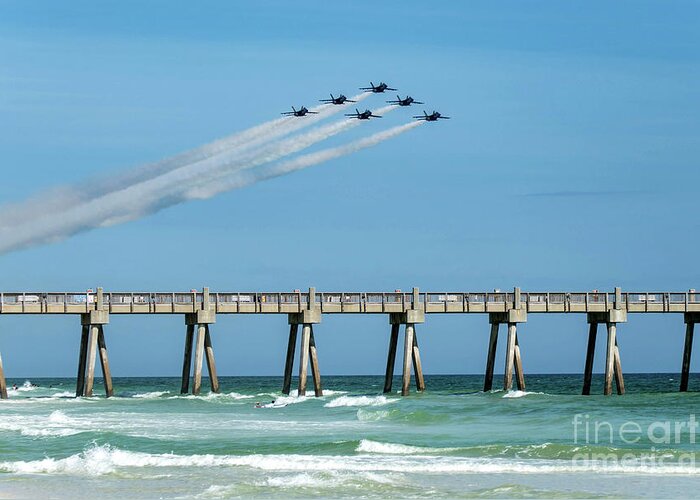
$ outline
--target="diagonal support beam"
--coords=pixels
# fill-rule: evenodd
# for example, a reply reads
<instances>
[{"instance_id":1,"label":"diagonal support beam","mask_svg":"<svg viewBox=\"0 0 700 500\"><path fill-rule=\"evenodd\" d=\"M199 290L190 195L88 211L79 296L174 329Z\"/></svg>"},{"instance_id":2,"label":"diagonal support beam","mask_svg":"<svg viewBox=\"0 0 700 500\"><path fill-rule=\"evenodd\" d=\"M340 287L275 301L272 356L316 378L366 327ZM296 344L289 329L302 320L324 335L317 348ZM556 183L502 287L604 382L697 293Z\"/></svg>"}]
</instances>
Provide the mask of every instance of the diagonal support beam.
<instances>
[{"instance_id":1,"label":"diagonal support beam","mask_svg":"<svg viewBox=\"0 0 700 500\"><path fill-rule=\"evenodd\" d=\"M208 373L209 375L211 390L214 393L219 393L220 389L216 368L214 353L211 340L209 325L205 323L205 332L204 347Z\"/></svg>"},{"instance_id":2,"label":"diagonal support beam","mask_svg":"<svg viewBox=\"0 0 700 500\"><path fill-rule=\"evenodd\" d=\"M98 325L98 346L101 366L106 397L110 397L113 396L113 387L111 373L108 360L107 349L103 329L103 325Z\"/></svg>"},{"instance_id":3,"label":"diagonal support beam","mask_svg":"<svg viewBox=\"0 0 700 500\"><path fill-rule=\"evenodd\" d=\"M83 395L90 398L93 394L94 377L97 347L99 332L99 325L90 325L89 328L90 333L88 343L86 372L85 377L85 387Z\"/></svg>"},{"instance_id":4,"label":"diagonal support beam","mask_svg":"<svg viewBox=\"0 0 700 500\"><path fill-rule=\"evenodd\" d=\"M695 321L688 321L686 324L686 331L684 349L682 364L680 387L680 392L687 392L688 388L693 342Z\"/></svg>"},{"instance_id":5,"label":"diagonal support beam","mask_svg":"<svg viewBox=\"0 0 700 500\"><path fill-rule=\"evenodd\" d=\"M299 324L295 323L290 324L290 329L288 343L285 366L282 393L286 395L289 395L291 387L293 368L294 360Z\"/></svg>"},{"instance_id":6,"label":"diagonal support beam","mask_svg":"<svg viewBox=\"0 0 700 500\"><path fill-rule=\"evenodd\" d=\"M76 384L76 397L80 397L83 396L85 388L85 381L86 369L87 355L89 336L89 325L83 325L82 327L80 348L79 353L78 368Z\"/></svg>"},{"instance_id":7,"label":"diagonal support beam","mask_svg":"<svg viewBox=\"0 0 700 500\"><path fill-rule=\"evenodd\" d=\"M595 352L595 350L597 335L598 323L592 321L589 325L589 330L587 350L584 372L584 380L583 384L582 395L590 395Z\"/></svg>"},{"instance_id":8,"label":"diagonal support beam","mask_svg":"<svg viewBox=\"0 0 700 500\"><path fill-rule=\"evenodd\" d=\"M417 391L421 392L425 391L425 383L422 368L420 353L417 340L417 334L414 327L413 341L412 352L412 357L415 379L416 377L416 387Z\"/></svg>"},{"instance_id":9,"label":"diagonal support beam","mask_svg":"<svg viewBox=\"0 0 700 500\"><path fill-rule=\"evenodd\" d=\"M192 392L193 395L199 395L201 390L201 385L204 350L204 344L206 329L206 324L199 324L197 327L197 333L195 349L194 366L194 372Z\"/></svg>"},{"instance_id":10,"label":"diagonal support beam","mask_svg":"<svg viewBox=\"0 0 700 500\"><path fill-rule=\"evenodd\" d=\"M298 386L298 396L305 396L306 394L307 379L309 359L311 331L311 324L304 324L302 330L302 337L300 351L299 381Z\"/></svg>"},{"instance_id":11,"label":"diagonal support beam","mask_svg":"<svg viewBox=\"0 0 700 500\"><path fill-rule=\"evenodd\" d=\"M192 360L192 351L194 336L194 331L195 325L188 323L186 332L181 381L181 394L187 394L189 390Z\"/></svg>"},{"instance_id":12,"label":"diagonal support beam","mask_svg":"<svg viewBox=\"0 0 700 500\"><path fill-rule=\"evenodd\" d=\"M313 325L310 325L311 331L310 330L309 347L309 354L311 366L312 376L314 384L314 388L315 396L319 397L323 396L320 373L318 362L317 350L313 330Z\"/></svg>"},{"instance_id":13,"label":"diagonal support beam","mask_svg":"<svg viewBox=\"0 0 700 500\"><path fill-rule=\"evenodd\" d=\"M521 353L517 334L517 332L515 336L514 357L514 364L516 379L517 388L521 391L525 391L525 384L523 368L522 364Z\"/></svg>"},{"instance_id":14,"label":"diagonal support beam","mask_svg":"<svg viewBox=\"0 0 700 500\"><path fill-rule=\"evenodd\" d=\"M611 322L612 323L607 323L607 331L608 335L607 338L606 361L604 395L608 396L612 394L612 387L614 370L615 360L616 338L616 324Z\"/></svg>"},{"instance_id":15,"label":"diagonal support beam","mask_svg":"<svg viewBox=\"0 0 700 500\"><path fill-rule=\"evenodd\" d=\"M406 396L410 394L411 365L412 363L414 339L414 324L408 323L405 327L404 354L402 381L402 396Z\"/></svg>"},{"instance_id":16,"label":"diagonal support beam","mask_svg":"<svg viewBox=\"0 0 700 500\"><path fill-rule=\"evenodd\" d=\"M500 324L497 322L491 323L491 330L487 358L484 382L484 392L488 392L492 390L495 361L497 350L497 344Z\"/></svg>"},{"instance_id":17,"label":"diagonal support beam","mask_svg":"<svg viewBox=\"0 0 700 500\"><path fill-rule=\"evenodd\" d=\"M400 331L400 324L396 323L391 325L391 331L385 376L384 390L382 391L386 394L392 392L393 379L395 366L395 362L397 350L398 339Z\"/></svg>"},{"instance_id":18,"label":"diagonal support beam","mask_svg":"<svg viewBox=\"0 0 700 500\"><path fill-rule=\"evenodd\" d=\"M508 323L508 333L504 377L504 390L508 391L512 389L513 377L513 373L515 361L515 345L517 330L516 323Z\"/></svg>"},{"instance_id":19,"label":"diagonal support beam","mask_svg":"<svg viewBox=\"0 0 700 500\"><path fill-rule=\"evenodd\" d=\"M624 395L625 391L624 381L623 374L621 366L620 354L617 339L615 339L614 356L613 364L614 366L614 377L618 395Z\"/></svg>"}]
</instances>

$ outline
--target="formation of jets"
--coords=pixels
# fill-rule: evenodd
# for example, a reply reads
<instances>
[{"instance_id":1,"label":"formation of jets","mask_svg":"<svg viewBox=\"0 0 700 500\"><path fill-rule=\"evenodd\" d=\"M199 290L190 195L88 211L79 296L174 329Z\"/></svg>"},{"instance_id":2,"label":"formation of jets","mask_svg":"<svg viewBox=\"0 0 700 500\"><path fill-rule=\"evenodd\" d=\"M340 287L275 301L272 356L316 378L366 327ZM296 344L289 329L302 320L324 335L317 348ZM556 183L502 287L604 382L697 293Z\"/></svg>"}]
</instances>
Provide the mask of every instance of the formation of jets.
<instances>
[{"instance_id":1,"label":"formation of jets","mask_svg":"<svg viewBox=\"0 0 700 500\"><path fill-rule=\"evenodd\" d=\"M340 93L337 97L330 93L330 99L320 99L319 102L336 105L342 105L357 102L347 98L344 94ZM385 82L380 82L376 87L372 81L369 87L361 87L360 90L373 93L383 93L388 90L395 91L398 89L389 87ZM423 102L417 101L411 96L407 96L403 99L397 94L397 99L386 101L388 104L397 105L402 107L409 106L413 104L424 104ZM430 115L425 110L422 115L412 117L415 119L430 122L434 122L440 119L449 119L449 117L440 115L442 114L434 110ZM381 116L373 114L368 108L361 113L357 108L355 113L344 114L346 116L361 120L368 120L371 118L381 118ZM310 111L303 105L299 110L292 106L292 111L280 113L285 116L303 117L309 114L318 114L318 112Z\"/></svg>"}]
</instances>

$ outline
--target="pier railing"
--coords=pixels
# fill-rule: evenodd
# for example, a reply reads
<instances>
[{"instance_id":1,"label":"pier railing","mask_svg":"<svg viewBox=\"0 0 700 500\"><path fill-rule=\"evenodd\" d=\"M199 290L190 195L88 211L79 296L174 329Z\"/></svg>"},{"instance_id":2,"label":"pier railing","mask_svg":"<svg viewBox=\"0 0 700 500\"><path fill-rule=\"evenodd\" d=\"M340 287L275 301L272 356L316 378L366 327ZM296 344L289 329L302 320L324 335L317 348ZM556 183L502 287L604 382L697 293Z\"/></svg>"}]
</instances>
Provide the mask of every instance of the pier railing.
<instances>
[{"instance_id":1,"label":"pier railing","mask_svg":"<svg viewBox=\"0 0 700 500\"><path fill-rule=\"evenodd\" d=\"M314 306L324 313L399 313L418 308L426 313L484 313L507 312L513 309L521 309L531 313L580 313L603 312L615 309L633 313L700 312L700 294L693 290L686 292L621 292L618 296L613 292L423 292L416 294L407 292L316 292L313 298ZM247 313L258 314L283 314L298 313L308 308L309 292L103 292L99 301L96 292L0 292L0 314L80 314L99 309L115 314L167 314L190 313L203 309L206 302L210 311L223 314Z\"/></svg>"}]
</instances>

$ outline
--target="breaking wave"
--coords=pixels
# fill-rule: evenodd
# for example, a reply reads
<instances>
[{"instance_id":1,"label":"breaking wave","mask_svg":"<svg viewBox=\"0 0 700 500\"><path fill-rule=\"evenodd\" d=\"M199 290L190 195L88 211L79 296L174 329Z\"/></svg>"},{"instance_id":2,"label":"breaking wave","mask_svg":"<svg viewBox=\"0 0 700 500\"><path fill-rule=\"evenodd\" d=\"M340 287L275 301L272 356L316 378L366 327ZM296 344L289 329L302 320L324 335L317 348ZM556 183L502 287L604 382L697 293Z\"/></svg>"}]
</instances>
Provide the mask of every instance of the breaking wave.
<instances>
[{"instance_id":1,"label":"breaking wave","mask_svg":"<svg viewBox=\"0 0 700 500\"><path fill-rule=\"evenodd\" d=\"M108 445L93 445L80 453L63 458L47 458L31 461L10 461L0 462L0 471L8 473L34 474L103 475L127 468L143 468L244 467L268 471L281 471L309 473L320 471L353 472L448 473L528 474L597 472L659 476L668 475L681 475L700 476L700 468L693 465L649 465L642 463L613 464L602 462L574 463L570 461L505 459L501 458L478 458L435 456L428 460L407 450L417 448L425 452L423 448L398 446L399 453L346 456L294 455L254 455L240 456L207 454L201 455L154 454L122 450ZM384 443L374 444L366 443L360 446L391 446Z\"/></svg>"},{"instance_id":2,"label":"breaking wave","mask_svg":"<svg viewBox=\"0 0 700 500\"><path fill-rule=\"evenodd\" d=\"M396 399L388 399L384 396L342 396L323 405L328 408L341 407L375 406L380 406L397 401Z\"/></svg>"}]
</instances>

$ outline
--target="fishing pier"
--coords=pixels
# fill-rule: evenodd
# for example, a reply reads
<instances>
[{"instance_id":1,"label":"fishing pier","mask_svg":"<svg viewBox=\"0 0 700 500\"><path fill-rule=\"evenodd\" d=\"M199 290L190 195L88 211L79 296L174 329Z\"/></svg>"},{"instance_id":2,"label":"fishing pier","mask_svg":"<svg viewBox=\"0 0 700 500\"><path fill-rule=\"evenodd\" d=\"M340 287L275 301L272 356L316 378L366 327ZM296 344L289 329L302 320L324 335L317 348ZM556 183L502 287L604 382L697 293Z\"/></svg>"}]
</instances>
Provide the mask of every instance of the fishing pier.
<instances>
[{"instance_id":1,"label":"fishing pier","mask_svg":"<svg viewBox=\"0 0 700 500\"><path fill-rule=\"evenodd\" d=\"M584 368L582 394L590 395L595 349L599 324L607 329L604 395L612 395L614 382L618 395L625 392L620 352L617 339L617 325L626 322L629 314L648 314L657 313L682 315L686 326L684 351L682 355L680 391L687 392L695 324L700 321L700 295L693 290L686 292L623 292L619 287L612 292L524 292L516 287L510 292L421 292L416 287L410 292L317 292L313 287L306 292L237 292L215 293L206 288L201 291L183 292L105 292L99 287L96 292L23 293L0 293L0 316L14 314L79 315L82 328L79 345L76 396L92 396L97 358L99 357L106 395L111 397L113 390L105 333L111 315L184 315L185 331L181 392L199 394L201 390L203 365L206 361L212 392L219 391L210 326L216 323L217 314L268 314L287 315L289 327L288 345L283 375L282 392L289 395L300 327L298 395L306 395L309 365L316 397L323 394L314 329L326 314L382 314L387 316L390 329L384 392L391 392L400 333L404 330L401 395L409 395L413 370L417 391L425 390L416 326L425 323L427 314L479 314L488 316L490 331L483 391L492 390L500 326L505 325L507 332L503 389L510 390L514 382L519 390L526 389L517 326L527 322L528 314L585 314L589 328ZM7 398L6 382L0 357L0 397Z\"/></svg>"}]
</instances>

